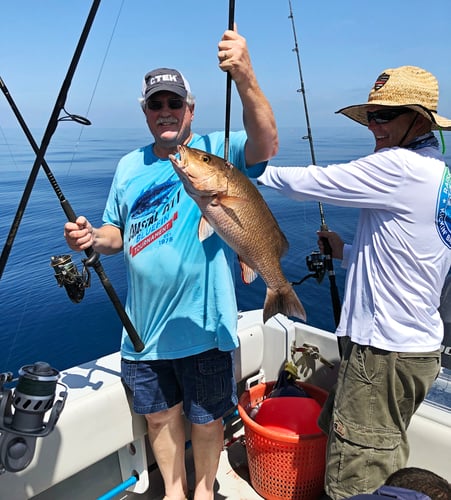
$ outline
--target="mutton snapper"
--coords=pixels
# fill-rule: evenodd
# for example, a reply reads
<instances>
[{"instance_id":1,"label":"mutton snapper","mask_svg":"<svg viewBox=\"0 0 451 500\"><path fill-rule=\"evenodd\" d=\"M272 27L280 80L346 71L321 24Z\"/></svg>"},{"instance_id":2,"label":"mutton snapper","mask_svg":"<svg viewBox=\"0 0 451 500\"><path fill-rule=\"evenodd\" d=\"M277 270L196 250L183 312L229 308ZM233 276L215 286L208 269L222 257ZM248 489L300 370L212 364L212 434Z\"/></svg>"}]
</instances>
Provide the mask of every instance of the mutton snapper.
<instances>
[{"instance_id":1,"label":"mutton snapper","mask_svg":"<svg viewBox=\"0 0 451 500\"><path fill-rule=\"evenodd\" d=\"M279 312L287 316L294 316L305 321L306 314L303 306L281 269L280 260L288 248L288 241L260 193L251 181L238 169L230 163L219 157L201 150L179 145L180 161L173 154L169 156L175 171L183 182L186 192L198 205L202 213L198 231L201 242L215 232L237 253L241 268L242 278L245 283L251 283L259 273L267 286L263 315L264 322Z\"/></svg>"}]
</instances>

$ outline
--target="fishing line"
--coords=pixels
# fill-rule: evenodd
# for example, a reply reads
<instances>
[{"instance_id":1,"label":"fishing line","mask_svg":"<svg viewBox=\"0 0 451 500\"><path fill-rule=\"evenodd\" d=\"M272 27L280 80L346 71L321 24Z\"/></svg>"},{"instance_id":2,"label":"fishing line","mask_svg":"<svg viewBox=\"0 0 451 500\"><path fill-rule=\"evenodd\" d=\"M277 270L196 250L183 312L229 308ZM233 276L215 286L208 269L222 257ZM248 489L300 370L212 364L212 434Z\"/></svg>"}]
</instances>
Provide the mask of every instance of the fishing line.
<instances>
[{"instance_id":1,"label":"fishing line","mask_svg":"<svg viewBox=\"0 0 451 500\"><path fill-rule=\"evenodd\" d=\"M25 317L29 315L29 305L31 298L31 291L29 288L26 294L21 294L20 307L15 306L14 311L14 316L16 328L12 335L8 335L8 353L5 359L5 366L9 366L13 356L20 334L22 330L22 325Z\"/></svg>"},{"instance_id":2,"label":"fishing line","mask_svg":"<svg viewBox=\"0 0 451 500\"><path fill-rule=\"evenodd\" d=\"M125 0L122 0L116 17L110 37L108 41L104 56L101 64L99 70L90 99L88 105L85 116L89 116L92 105L103 71L117 27L122 11ZM79 146L84 129L83 127L80 127L80 133L76 142L71 160L69 164L68 172L70 172L72 166Z\"/></svg>"},{"instance_id":3,"label":"fishing line","mask_svg":"<svg viewBox=\"0 0 451 500\"><path fill-rule=\"evenodd\" d=\"M308 109L305 88L302 73L299 49L298 45L291 0L288 0L289 8L289 17L291 23L295 46L293 50L296 54L297 59L298 71L300 79L300 89L297 91L302 94L307 130L307 135L303 139L307 138L309 142L312 164L316 166L316 161ZM330 285L330 290L333 309L335 325L338 326L340 317L341 307L335 276L335 272L333 267L332 250L327 239L323 239L325 262L325 267L328 274ZM322 203L318 202L319 213L321 223L320 230L325 232L329 230L325 220L325 216ZM310 256L312 260L307 257L307 264L310 269L316 271L317 257L316 252Z\"/></svg>"},{"instance_id":4,"label":"fishing line","mask_svg":"<svg viewBox=\"0 0 451 500\"><path fill-rule=\"evenodd\" d=\"M0 128L2 136L4 140L4 143L8 150L11 160L15 167L17 171L18 170L18 166L16 162L15 157L11 148L11 146L6 135L4 130L2 126L0 124Z\"/></svg>"},{"instance_id":5,"label":"fishing line","mask_svg":"<svg viewBox=\"0 0 451 500\"><path fill-rule=\"evenodd\" d=\"M9 366L12 359L15 348L22 329L22 325L25 317L28 314L31 297L31 291L29 288L26 293L22 293L20 303L16 305L14 309L15 325L16 325L15 329L8 337L8 345L6 350L5 366ZM0 126L1 134L4 140L4 143L8 150L10 160L14 166L14 170L19 171L19 165L17 164L15 156L10 143L5 133L5 130ZM2 306L6 306L4 302ZM5 308L3 311L5 315ZM17 285L16 290L17 292Z\"/></svg>"}]
</instances>

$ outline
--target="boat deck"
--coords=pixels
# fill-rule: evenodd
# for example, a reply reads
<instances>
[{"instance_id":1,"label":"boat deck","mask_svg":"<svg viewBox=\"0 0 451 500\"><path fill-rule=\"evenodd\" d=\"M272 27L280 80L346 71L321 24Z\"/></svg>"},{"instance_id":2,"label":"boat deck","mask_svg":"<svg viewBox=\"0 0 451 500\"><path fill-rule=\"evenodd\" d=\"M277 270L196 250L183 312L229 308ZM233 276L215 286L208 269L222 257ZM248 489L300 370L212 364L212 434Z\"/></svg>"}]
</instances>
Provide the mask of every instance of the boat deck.
<instances>
[{"instance_id":1,"label":"boat deck","mask_svg":"<svg viewBox=\"0 0 451 500\"><path fill-rule=\"evenodd\" d=\"M237 438L233 443L225 447L221 453L219 466L217 476L215 483L215 500L258 500L263 498L253 489L250 481L249 472L247 461L246 449L242 438ZM131 499L162 500L164 497L164 491L162 479L157 468L149 476L150 487L148 492L141 494L128 493L116 496L117 500L126 498ZM186 455L186 463L188 474L189 485L192 486L194 479L194 469L191 450L187 450Z\"/></svg>"},{"instance_id":2,"label":"boat deck","mask_svg":"<svg viewBox=\"0 0 451 500\"><path fill-rule=\"evenodd\" d=\"M214 500L261 500L265 497L260 496L252 486L250 475L243 427L241 422L238 418L231 427L226 427L225 435L226 437L226 443L221 453L219 465L214 488ZM149 469L154 469L149 474L149 490L143 494L138 494L127 492L117 496L115 500L133 499L160 500L164 499L164 490L162 478L157 467L150 466ZM194 483L194 466L191 448L186 449L186 467L188 475L188 482L190 489ZM319 499L329 498L323 495Z\"/></svg>"}]
</instances>

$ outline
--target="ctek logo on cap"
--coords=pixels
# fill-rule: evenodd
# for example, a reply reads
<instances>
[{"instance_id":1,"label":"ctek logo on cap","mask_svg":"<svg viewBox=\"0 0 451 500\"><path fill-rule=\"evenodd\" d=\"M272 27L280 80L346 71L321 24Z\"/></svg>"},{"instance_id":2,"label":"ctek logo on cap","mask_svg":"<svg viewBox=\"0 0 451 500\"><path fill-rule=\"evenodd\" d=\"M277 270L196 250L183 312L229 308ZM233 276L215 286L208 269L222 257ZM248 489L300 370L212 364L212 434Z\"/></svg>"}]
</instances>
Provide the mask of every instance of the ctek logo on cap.
<instances>
[{"instance_id":1,"label":"ctek logo on cap","mask_svg":"<svg viewBox=\"0 0 451 500\"><path fill-rule=\"evenodd\" d=\"M178 83L177 76L178 75L172 74L164 74L162 75L157 75L151 78L148 82L149 85L152 85L157 84L163 82L171 82Z\"/></svg>"}]
</instances>

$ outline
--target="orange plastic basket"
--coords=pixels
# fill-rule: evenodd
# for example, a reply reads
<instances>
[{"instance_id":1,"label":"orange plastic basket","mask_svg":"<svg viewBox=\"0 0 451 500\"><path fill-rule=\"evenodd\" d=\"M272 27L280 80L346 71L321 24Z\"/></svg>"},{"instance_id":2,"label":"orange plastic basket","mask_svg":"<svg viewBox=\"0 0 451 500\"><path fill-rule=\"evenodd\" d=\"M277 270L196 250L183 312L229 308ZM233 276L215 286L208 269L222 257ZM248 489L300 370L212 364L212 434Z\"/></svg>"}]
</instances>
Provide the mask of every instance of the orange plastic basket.
<instances>
[{"instance_id":1,"label":"orange plastic basket","mask_svg":"<svg viewBox=\"0 0 451 500\"><path fill-rule=\"evenodd\" d=\"M248 414L270 394L275 382L259 383L252 387L241 396L238 405L239 414L244 424L246 446L249 470L252 486L261 496L268 500L317 500L321 495L324 487L325 457L327 436L321 432L314 434L302 435L295 435L276 431L257 424ZM296 382L323 407L328 394L325 390L307 383Z\"/></svg>"}]
</instances>

